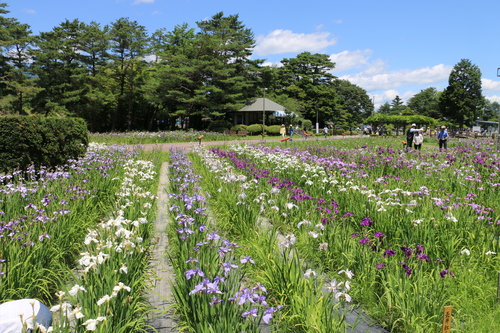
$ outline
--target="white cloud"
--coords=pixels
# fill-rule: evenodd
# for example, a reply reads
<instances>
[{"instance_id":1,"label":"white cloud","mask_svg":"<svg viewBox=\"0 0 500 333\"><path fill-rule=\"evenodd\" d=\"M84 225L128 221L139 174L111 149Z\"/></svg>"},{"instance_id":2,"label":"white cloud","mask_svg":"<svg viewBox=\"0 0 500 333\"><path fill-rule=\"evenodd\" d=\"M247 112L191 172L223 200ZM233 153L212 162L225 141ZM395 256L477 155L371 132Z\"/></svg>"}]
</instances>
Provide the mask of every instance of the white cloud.
<instances>
[{"instance_id":1,"label":"white cloud","mask_svg":"<svg viewBox=\"0 0 500 333\"><path fill-rule=\"evenodd\" d=\"M36 14L36 11L32 9L23 9L24 12L30 14Z\"/></svg>"},{"instance_id":2,"label":"white cloud","mask_svg":"<svg viewBox=\"0 0 500 333\"><path fill-rule=\"evenodd\" d=\"M485 97L491 102L495 102L500 103L500 96L495 95L493 96Z\"/></svg>"},{"instance_id":3,"label":"white cloud","mask_svg":"<svg viewBox=\"0 0 500 333\"><path fill-rule=\"evenodd\" d=\"M280 61L276 62L265 61L262 65L262 66L273 67L282 67L283 65Z\"/></svg>"},{"instance_id":4,"label":"white cloud","mask_svg":"<svg viewBox=\"0 0 500 333\"><path fill-rule=\"evenodd\" d=\"M359 68L364 67L368 64L368 60L370 56L374 51L367 49L365 50L348 51L346 50L340 53L330 55L330 60L335 63L335 67L332 71L332 73L337 73L345 71L354 68Z\"/></svg>"},{"instance_id":5,"label":"white cloud","mask_svg":"<svg viewBox=\"0 0 500 333\"><path fill-rule=\"evenodd\" d=\"M500 81L494 81L490 79L487 79L483 78L482 80L481 78L482 85L482 89L484 93L491 93L500 92Z\"/></svg>"},{"instance_id":6,"label":"white cloud","mask_svg":"<svg viewBox=\"0 0 500 333\"><path fill-rule=\"evenodd\" d=\"M154 0L135 0L134 3L135 5L143 3L153 3L156 1Z\"/></svg>"},{"instance_id":7,"label":"white cloud","mask_svg":"<svg viewBox=\"0 0 500 333\"><path fill-rule=\"evenodd\" d=\"M441 64L431 67L426 67L413 70L402 70L382 72L378 74L371 75L370 69L360 73L339 77L348 81L361 87L368 91L385 90L394 89L403 86L424 84L429 85L447 80L451 71L452 67ZM374 67L376 67L376 71L380 71L379 65Z\"/></svg>"},{"instance_id":8,"label":"white cloud","mask_svg":"<svg viewBox=\"0 0 500 333\"><path fill-rule=\"evenodd\" d=\"M279 29L271 32L265 36L257 36L256 41L257 43L254 49L254 54L263 55L289 53L291 52L298 53L306 51L313 52L318 52L328 47L336 44L336 40L327 32L316 32L309 34L304 34L294 33L290 30L285 30Z\"/></svg>"}]
</instances>

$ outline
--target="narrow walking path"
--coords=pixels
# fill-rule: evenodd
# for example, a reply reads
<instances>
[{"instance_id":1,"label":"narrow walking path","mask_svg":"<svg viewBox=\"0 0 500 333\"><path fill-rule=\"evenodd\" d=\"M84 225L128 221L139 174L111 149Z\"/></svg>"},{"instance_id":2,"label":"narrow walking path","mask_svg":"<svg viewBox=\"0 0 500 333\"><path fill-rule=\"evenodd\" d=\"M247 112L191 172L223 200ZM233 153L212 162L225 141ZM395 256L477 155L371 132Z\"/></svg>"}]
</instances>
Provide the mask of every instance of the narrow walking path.
<instances>
[{"instance_id":1,"label":"narrow walking path","mask_svg":"<svg viewBox=\"0 0 500 333\"><path fill-rule=\"evenodd\" d=\"M155 245L153 251L153 258L151 262L152 272L153 276L150 278L153 282L152 290L147 295L152 306L155 309L151 315L150 324L155 330L150 330L150 332L167 333L175 333L175 323L172 317L172 306L174 301L171 290L170 283L173 279L173 271L166 253L168 241L166 229L167 228L168 214L167 203L168 205L168 196L167 192L169 180L168 175L168 163L164 162L161 167L158 190L157 194L158 198L157 203L158 211L155 223L155 231L157 243Z\"/></svg>"}]
</instances>

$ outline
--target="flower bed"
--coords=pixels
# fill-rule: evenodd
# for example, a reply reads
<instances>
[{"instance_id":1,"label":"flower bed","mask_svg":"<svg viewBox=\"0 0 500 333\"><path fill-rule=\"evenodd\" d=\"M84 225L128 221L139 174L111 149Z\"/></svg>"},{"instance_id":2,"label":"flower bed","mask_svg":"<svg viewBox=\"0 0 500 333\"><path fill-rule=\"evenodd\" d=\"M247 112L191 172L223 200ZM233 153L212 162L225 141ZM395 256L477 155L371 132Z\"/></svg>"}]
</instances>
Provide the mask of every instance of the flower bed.
<instances>
[{"instance_id":1,"label":"flower bed","mask_svg":"<svg viewBox=\"0 0 500 333\"><path fill-rule=\"evenodd\" d=\"M2 209L4 220L1 224L2 240L0 244L0 255L3 273L0 277L0 298L4 300L22 298L39 298L51 307L54 319L52 330L56 332L132 332L144 330L147 308L142 299L145 288L150 232L149 220L155 216L153 208L155 196L150 193L150 189L155 187L155 165L151 162L137 160L137 153L127 151L122 147L109 147L92 144L86 157L54 172L43 169L37 172L32 171L4 176L3 201L10 203ZM109 217L97 225L98 218Z\"/></svg>"},{"instance_id":2,"label":"flower bed","mask_svg":"<svg viewBox=\"0 0 500 333\"><path fill-rule=\"evenodd\" d=\"M398 148L367 146L366 141L351 141L339 147L317 145L288 148L259 146L255 147L243 146L233 147L231 151L212 150L220 157L224 157L243 173L259 180L259 191L264 192L266 184L273 188L266 193L275 193L249 205L259 205L260 213L285 234L294 233L301 256L333 277L341 269L350 269L354 274L351 296L382 324L393 331L429 332L438 330L442 322L443 306L454 305L454 327L469 332L485 327L491 330L493 318L498 318L497 285L500 223L499 219L497 189L500 184L499 156L488 143L470 142L441 153L433 149L421 155L405 152Z\"/></svg>"}]
</instances>

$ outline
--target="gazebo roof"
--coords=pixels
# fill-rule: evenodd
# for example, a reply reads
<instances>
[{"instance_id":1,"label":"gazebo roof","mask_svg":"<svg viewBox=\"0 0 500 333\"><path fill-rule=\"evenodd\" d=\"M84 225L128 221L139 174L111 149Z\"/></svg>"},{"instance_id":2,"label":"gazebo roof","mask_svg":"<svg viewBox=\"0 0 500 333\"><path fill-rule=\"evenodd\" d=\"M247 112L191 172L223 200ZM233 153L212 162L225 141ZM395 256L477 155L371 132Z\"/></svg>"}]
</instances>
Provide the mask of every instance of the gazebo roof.
<instances>
[{"instance_id":1,"label":"gazebo roof","mask_svg":"<svg viewBox=\"0 0 500 333\"><path fill-rule=\"evenodd\" d=\"M265 107L265 112L272 112L279 111L284 112L285 109L286 108L266 98L258 98L250 104L245 106L241 109L238 111L245 112L256 112L258 111L263 112ZM265 99L265 104L264 102Z\"/></svg>"}]
</instances>

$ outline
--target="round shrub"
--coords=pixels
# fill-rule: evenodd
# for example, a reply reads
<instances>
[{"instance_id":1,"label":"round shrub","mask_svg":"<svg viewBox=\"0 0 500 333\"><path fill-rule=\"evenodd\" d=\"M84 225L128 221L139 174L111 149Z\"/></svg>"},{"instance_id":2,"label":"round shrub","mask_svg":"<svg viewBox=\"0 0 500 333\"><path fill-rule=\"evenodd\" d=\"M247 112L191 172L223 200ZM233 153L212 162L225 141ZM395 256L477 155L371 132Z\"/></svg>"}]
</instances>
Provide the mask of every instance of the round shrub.
<instances>
[{"instance_id":1,"label":"round shrub","mask_svg":"<svg viewBox=\"0 0 500 333\"><path fill-rule=\"evenodd\" d=\"M233 131L246 131L248 126L246 125L240 124L238 125L232 126L230 130Z\"/></svg>"},{"instance_id":2,"label":"round shrub","mask_svg":"<svg viewBox=\"0 0 500 333\"><path fill-rule=\"evenodd\" d=\"M208 125L208 130L211 131L215 132L219 132L219 131L221 128L223 132L225 130L229 130L229 127L230 129L232 125L229 121L225 120L215 120Z\"/></svg>"},{"instance_id":3,"label":"round shrub","mask_svg":"<svg viewBox=\"0 0 500 333\"><path fill-rule=\"evenodd\" d=\"M266 126L266 130L267 134L272 135L279 135L280 133L280 131L281 125L273 125L271 126Z\"/></svg>"},{"instance_id":4,"label":"round shrub","mask_svg":"<svg viewBox=\"0 0 500 333\"><path fill-rule=\"evenodd\" d=\"M312 127L312 122L310 120L306 119L302 121L302 128L308 130L310 130Z\"/></svg>"},{"instance_id":5,"label":"round shrub","mask_svg":"<svg viewBox=\"0 0 500 333\"><path fill-rule=\"evenodd\" d=\"M249 125L246 130L251 133L253 134L262 133L262 125L260 124L251 124L253 125Z\"/></svg>"}]
</instances>

